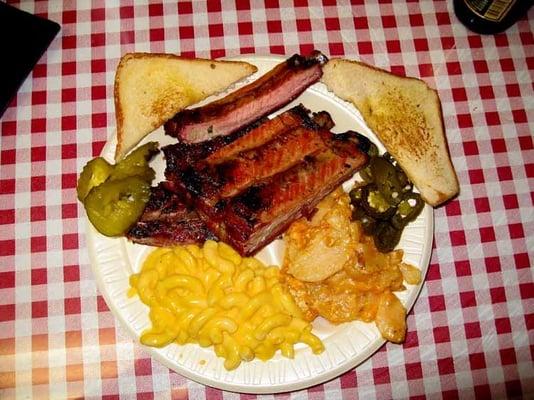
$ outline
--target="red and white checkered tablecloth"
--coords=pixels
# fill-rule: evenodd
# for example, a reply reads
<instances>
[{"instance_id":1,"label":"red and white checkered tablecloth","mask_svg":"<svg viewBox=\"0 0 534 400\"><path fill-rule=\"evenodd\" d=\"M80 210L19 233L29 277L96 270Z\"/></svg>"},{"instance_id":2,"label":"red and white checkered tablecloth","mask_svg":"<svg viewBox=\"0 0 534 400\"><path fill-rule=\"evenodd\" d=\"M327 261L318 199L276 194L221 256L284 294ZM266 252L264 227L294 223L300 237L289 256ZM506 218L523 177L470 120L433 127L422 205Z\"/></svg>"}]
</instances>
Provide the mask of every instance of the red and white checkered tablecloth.
<instances>
[{"instance_id":1,"label":"red and white checkered tablecloth","mask_svg":"<svg viewBox=\"0 0 534 400\"><path fill-rule=\"evenodd\" d=\"M451 155L461 183L461 196L435 212L434 249L424 289L408 318L408 336L404 345L387 344L364 364L327 383L295 393L273 396L277 398L337 399L342 398L534 398L534 288L532 267L534 255L534 9L504 34L484 37L466 30L452 13L452 1L355 1L351 4L329 0L251 1L167 2L140 6L131 1L96 1L11 2L17 7L61 23L62 30L24 84L0 122L0 398L184 398L230 399L255 397L218 391L188 380L156 362L122 330L97 291L86 248L82 207L77 203L75 189L78 172L89 159L98 155L114 128L113 83L116 64L123 53L133 51L170 52L188 56L217 57L244 54L292 54L317 48L330 55L357 58L404 75L421 77L440 92Z\"/></svg>"}]
</instances>

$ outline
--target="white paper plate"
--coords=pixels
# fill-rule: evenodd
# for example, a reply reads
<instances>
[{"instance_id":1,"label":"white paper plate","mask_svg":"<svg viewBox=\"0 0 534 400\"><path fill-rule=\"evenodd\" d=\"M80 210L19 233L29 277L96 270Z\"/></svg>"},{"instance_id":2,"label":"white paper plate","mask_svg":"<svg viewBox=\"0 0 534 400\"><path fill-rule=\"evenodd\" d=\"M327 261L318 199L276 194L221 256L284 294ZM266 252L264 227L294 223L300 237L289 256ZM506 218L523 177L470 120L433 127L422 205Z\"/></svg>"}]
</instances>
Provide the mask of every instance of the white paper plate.
<instances>
[{"instance_id":1,"label":"white paper plate","mask_svg":"<svg viewBox=\"0 0 534 400\"><path fill-rule=\"evenodd\" d=\"M264 362L257 360L242 363L238 369L229 372L224 369L223 360L217 357L211 349L193 345L180 346L173 344L161 349L144 347L154 358L180 374L203 384L230 391L254 393L268 393L292 391L318 384L333 378L363 362L382 346L384 342L374 324L355 322L333 325L320 318L313 323L314 331L325 343L325 351L320 355L314 355L306 346L296 347L294 360L287 359L278 354L271 360ZM137 342L142 331L149 326L148 309L137 297L129 299L126 294L129 287L128 280L130 274L139 271L143 260L152 249L151 247L133 244L122 238L108 238L99 234L87 220L87 240L92 267L99 288L112 312ZM336 124L334 131L356 130L372 139L380 148L384 150L375 136L367 127L358 111L350 104L339 99L329 92L323 84L318 83L308 89L284 110L300 103L313 111L327 110ZM433 209L427 205L419 217L404 230L399 247L405 250L405 260L420 268L424 278L431 255L433 231ZM258 72L241 85L252 81L285 59L280 57L247 56L238 58L258 66ZM280 240L270 244L256 256L266 263L280 265L283 253L283 244ZM422 283L415 286L408 285L407 290L396 294L409 311L412 307L422 287ZM173 143L174 139L165 136L161 127L146 138L144 142L156 140L162 145ZM105 146L101 155L112 162L116 141L115 136ZM157 170L157 181L163 179L164 162L161 153L151 165ZM350 181L343 186L347 189L352 185Z\"/></svg>"}]
</instances>

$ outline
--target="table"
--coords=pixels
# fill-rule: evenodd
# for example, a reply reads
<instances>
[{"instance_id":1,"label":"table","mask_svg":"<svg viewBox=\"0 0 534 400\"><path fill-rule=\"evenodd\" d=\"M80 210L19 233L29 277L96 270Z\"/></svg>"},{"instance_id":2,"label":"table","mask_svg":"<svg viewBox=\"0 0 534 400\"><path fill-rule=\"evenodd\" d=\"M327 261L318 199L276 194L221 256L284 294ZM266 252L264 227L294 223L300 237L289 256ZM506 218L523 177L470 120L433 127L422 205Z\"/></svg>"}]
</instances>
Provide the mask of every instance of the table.
<instances>
[{"instance_id":1,"label":"table","mask_svg":"<svg viewBox=\"0 0 534 400\"><path fill-rule=\"evenodd\" d=\"M409 76L420 77L439 90L450 151L461 185L461 196L435 211L434 251L423 291L408 318L408 335L404 345L387 344L364 364L327 383L295 393L278 395L274 398L495 398L534 397L534 288L532 266L534 251L534 35L534 9L504 34L481 36L468 31L454 16L451 1L392 2L356 1L351 4L329 0L253 1L168 2L146 5L115 1L11 2L17 7L61 23L62 30L22 87L0 122L0 398L16 398L184 398L230 399L255 397L218 391L185 379L156 362L120 328L97 290L90 268L84 233L83 208L77 203L75 189L78 172L89 159L97 155L114 131L113 83L115 68L121 55L133 51L180 53L187 56L216 57L253 53L292 54L318 48L333 57L349 56Z\"/></svg>"}]
</instances>

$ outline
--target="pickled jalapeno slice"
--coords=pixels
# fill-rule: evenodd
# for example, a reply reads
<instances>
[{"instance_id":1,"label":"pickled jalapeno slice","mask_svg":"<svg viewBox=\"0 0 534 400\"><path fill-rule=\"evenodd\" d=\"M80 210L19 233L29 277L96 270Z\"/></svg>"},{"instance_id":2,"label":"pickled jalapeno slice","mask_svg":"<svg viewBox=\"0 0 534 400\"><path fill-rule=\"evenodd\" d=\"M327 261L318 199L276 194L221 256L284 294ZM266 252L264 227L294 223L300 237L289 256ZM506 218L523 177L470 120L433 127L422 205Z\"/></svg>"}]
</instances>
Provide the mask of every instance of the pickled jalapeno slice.
<instances>
[{"instance_id":1,"label":"pickled jalapeno slice","mask_svg":"<svg viewBox=\"0 0 534 400\"><path fill-rule=\"evenodd\" d=\"M358 187L354 187L349 193L349 196L351 200L351 202L355 203L360 201L362 196L363 186L356 186Z\"/></svg>"},{"instance_id":2,"label":"pickled jalapeno slice","mask_svg":"<svg viewBox=\"0 0 534 400\"><path fill-rule=\"evenodd\" d=\"M393 216L396 210L394 205L389 203L375 183L371 183L362 188L359 204L370 217L377 219L388 219Z\"/></svg>"},{"instance_id":3,"label":"pickled jalapeno slice","mask_svg":"<svg viewBox=\"0 0 534 400\"><path fill-rule=\"evenodd\" d=\"M393 251L400 239L403 230L399 230L394 227L387 221L381 221L378 225L376 229L375 233L373 237L375 245L380 252L387 253Z\"/></svg>"},{"instance_id":4,"label":"pickled jalapeno slice","mask_svg":"<svg viewBox=\"0 0 534 400\"><path fill-rule=\"evenodd\" d=\"M389 152L386 152L380 156L392 165L396 166L397 164L396 160L393 157Z\"/></svg>"},{"instance_id":5,"label":"pickled jalapeno slice","mask_svg":"<svg viewBox=\"0 0 534 400\"><path fill-rule=\"evenodd\" d=\"M401 201L402 186L399 181L396 168L385 159L380 157L376 157L371 160L370 168L375 183L378 187L379 190L388 203L392 204L396 204Z\"/></svg>"},{"instance_id":6,"label":"pickled jalapeno slice","mask_svg":"<svg viewBox=\"0 0 534 400\"><path fill-rule=\"evenodd\" d=\"M385 253L393 250L399 241L404 227L410 222L414 221L421 212L424 206L424 202L419 194L413 192L413 185L404 171L391 155L387 152L380 156L373 151L377 150L376 145L370 145L368 153L370 157L368 165L360 171L360 176L364 182L352 189L349 194L353 207L352 219L360 222L364 233L373 237L378 250Z\"/></svg>"},{"instance_id":7,"label":"pickled jalapeno slice","mask_svg":"<svg viewBox=\"0 0 534 400\"><path fill-rule=\"evenodd\" d=\"M403 170L398 166L396 167L397 179L402 192L407 192L412 190L413 186L412 184Z\"/></svg>"},{"instance_id":8,"label":"pickled jalapeno slice","mask_svg":"<svg viewBox=\"0 0 534 400\"><path fill-rule=\"evenodd\" d=\"M361 170L360 171L360 176L364 181L365 182L369 183L373 182L373 178L370 166L368 164L368 166Z\"/></svg>"},{"instance_id":9,"label":"pickled jalapeno slice","mask_svg":"<svg viewBox=\"0 0 534 400\"><path fill-rule=\"evenodd\" d=\"M379 154L378 148L374 143L370 142L370 145L368 150L367 153L370 158L375 157L377 157Z\"/></svg>"},{"instance_id":10,"label":"pickled jalapeno slice","mask_svg":"<svg viewBox=\"0 0 534 400\"><path fill-rule=\"evenodd\" d=\"M397 229L402 229L410 222L414 221L421 212L424 206L424 202L421 197L420 194L411 192L404 195L402 201L398 204L397 210L395 214L391 220L392 225Z\"/></svg>"}]
</instances>

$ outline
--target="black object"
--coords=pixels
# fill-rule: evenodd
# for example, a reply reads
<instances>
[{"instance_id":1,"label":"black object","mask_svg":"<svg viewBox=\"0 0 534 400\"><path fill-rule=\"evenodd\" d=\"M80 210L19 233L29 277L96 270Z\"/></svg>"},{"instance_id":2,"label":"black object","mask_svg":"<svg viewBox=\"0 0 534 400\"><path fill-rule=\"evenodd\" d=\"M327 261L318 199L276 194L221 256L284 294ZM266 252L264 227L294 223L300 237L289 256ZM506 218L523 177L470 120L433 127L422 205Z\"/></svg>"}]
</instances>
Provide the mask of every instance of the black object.
<instances>
[{"instance_id":1,"label":"black object","mask_svg":"<svg viewBox=\"0 0 534 400\"><path fill-rule=\"evenodd\" d=\"M4 3L0 1L0 53L2 57L2 74L0 74L0 118L19 88L59 31L60 25L52 21L25 12Z\"/></svg>"},{"instance_id":2,"label":"black object","mask_svg":"<svg viewBox=\"0 0 534 400\"><path fill-rule=\"evenodd\" d=\"M525 15L534 2L533 0L454 0L454 10L457 17L467 28L477 33L486 34L493 34L503 32Z\"/></svg>"}]
</instances>

